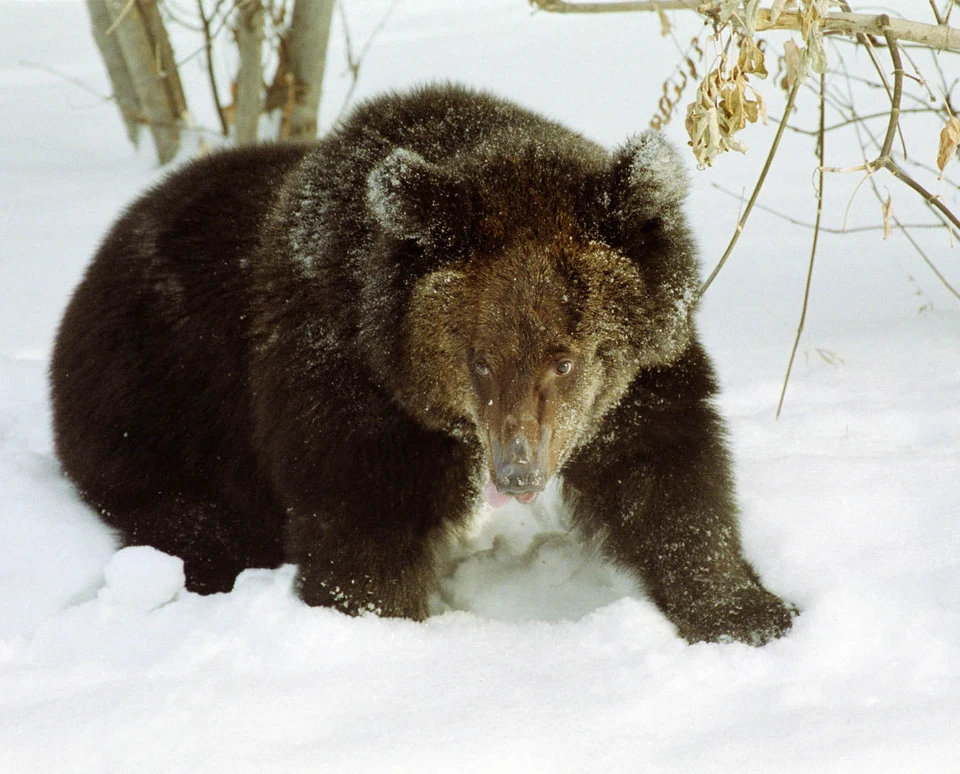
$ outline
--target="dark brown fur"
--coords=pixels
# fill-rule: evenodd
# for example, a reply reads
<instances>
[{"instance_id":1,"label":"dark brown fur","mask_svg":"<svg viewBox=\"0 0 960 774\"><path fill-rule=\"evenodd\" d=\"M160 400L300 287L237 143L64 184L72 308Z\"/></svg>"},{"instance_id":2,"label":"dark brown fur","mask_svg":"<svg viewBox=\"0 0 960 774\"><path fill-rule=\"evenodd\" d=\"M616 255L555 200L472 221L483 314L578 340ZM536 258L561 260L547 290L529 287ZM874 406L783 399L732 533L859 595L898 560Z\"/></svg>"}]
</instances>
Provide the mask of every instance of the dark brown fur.
<instances>
[{"instance_id":1,"label":"dark brown fur","mask_svg":"<svg viewBox=\"0 0 960 774\"><path fill-rule=\"evenodd\" d=\"M297 593L309 603L423 619L434 580L437 543L472 514L485 480L526 502L557 475L580 528L637 577L690 641L732 638L759 644L790 629L791 609L763 588L741 552L724 429L710 402L716 388L708 359L695 339L691 316L697 277L694 247L682 215L682 167L656 134L635 138L613 154L554 123L495 98L454 87L436 87L370 101L316 147L264 148L221 154L183 169L134 205L110 232L64 316L51 367L57 452L69 477L128 543L148 543L184 558L189 588L204 592L228 590L240 568L297 562Z\"/></svg>"}]
</instances>

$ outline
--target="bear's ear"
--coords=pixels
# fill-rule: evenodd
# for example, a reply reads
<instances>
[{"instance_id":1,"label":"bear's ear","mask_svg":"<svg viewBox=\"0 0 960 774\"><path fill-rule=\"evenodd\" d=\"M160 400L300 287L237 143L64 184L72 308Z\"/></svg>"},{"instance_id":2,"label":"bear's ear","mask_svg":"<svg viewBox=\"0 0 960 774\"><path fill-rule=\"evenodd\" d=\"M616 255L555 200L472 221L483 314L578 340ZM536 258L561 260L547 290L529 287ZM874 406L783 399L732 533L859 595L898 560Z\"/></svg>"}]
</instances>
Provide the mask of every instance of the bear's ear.
<instances>
[{"instance_id":1,"label":"bear's ear","mask_svg":"<svg viewBox=\"0 0 960 774\"><path fill-rule=\"evenodd\" d=\"M371 170L367 180L367 203L370 211L381 228L396 239L417 241L424 248L452 248L459 242L467 229L471 208L465 185L446 169L405 148L396 148Z\"/></svg>"},{"instance_id":2,"label":"bear's ear","mask_svg":"<svg viewBox=\"0 0 960 774\"><path fill-rule=\"evenodd\" d=\"M688 174L679 154L660 132L649 130L632 137L614 154L608 192L608 226L622 232L643 229L652 223L677 216L688 191Z\"/></svg>"}]
</instances>

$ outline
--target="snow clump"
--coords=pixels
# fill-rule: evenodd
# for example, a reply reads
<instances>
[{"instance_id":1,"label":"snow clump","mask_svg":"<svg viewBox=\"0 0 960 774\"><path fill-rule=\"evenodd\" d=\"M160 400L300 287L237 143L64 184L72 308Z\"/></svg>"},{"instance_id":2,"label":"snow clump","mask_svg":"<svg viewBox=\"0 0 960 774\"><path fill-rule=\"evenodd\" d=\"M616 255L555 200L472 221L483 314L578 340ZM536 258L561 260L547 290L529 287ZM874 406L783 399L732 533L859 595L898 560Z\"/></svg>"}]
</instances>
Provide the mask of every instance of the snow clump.
<instances>
[{"instance_id":1,"label":"snow clump","mask_svg":"<svg viewBox=\"0 0 960 774\"><path fill-rule=\"evenodd\" d=\"M105 587L98 592L98 600L146 612L156 609L174 600L184 587L185 579L182 559L169 555L150 546L131 546L119 550L104 569Z\"/></svg>"}]
</instances>

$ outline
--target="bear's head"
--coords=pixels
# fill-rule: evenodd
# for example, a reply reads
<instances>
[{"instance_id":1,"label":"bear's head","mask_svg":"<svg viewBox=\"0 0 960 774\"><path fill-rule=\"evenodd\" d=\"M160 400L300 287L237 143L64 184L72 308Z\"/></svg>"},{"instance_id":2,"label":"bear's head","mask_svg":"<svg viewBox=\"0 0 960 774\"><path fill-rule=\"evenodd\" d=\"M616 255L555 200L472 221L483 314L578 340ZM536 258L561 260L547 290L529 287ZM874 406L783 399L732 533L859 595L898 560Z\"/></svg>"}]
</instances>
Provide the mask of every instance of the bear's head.
<instances>
[{"instance_id":1,"label":"bear's head","mask_svg":"<svg viewBox=\"0 0 960 774\"><path fill-rule=\"evenodd\" d=\"M401 267L412 276L405 320L396 324L404 337L393 383L399 401L431 427L471 427L484 451L489 476L499 492L527 503L537 495L578 445L596 433L603 417L623 396L640 370L669 365L689 344L697 284L694 250L680 209L685 193L685 174L672 149L656 134L648 133L632 140L616 154L559 152L548 158L530 158L522 154L472 159L473 166L431 163L409 150L394 151L371 175L370 208L386 236L403 245Z\"/></svg>"}]
</instances>

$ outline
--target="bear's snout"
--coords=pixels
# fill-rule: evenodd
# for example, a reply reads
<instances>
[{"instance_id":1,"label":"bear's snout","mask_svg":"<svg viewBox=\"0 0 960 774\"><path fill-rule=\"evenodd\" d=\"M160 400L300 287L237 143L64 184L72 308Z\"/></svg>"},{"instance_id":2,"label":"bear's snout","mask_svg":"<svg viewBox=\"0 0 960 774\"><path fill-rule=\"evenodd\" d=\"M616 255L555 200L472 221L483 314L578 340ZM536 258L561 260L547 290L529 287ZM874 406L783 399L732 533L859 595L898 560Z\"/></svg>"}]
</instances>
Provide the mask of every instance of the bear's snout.
<instances>
[{"instance_id":1,"label":"bear's snout","mask_svg":"<svg viewBox=\"0 0 960 774\"><path fill-rule=\"evenodd\" d=\"M539 452L543 444L538 444L535 451L524 433L512 437L506 444L497 439L492 440L492 452L494 467L494 482L498 491L502 494L513 496L522 502L530 502L544 489L548 477L545 462Z\"/></svg>"}]
</instances>

